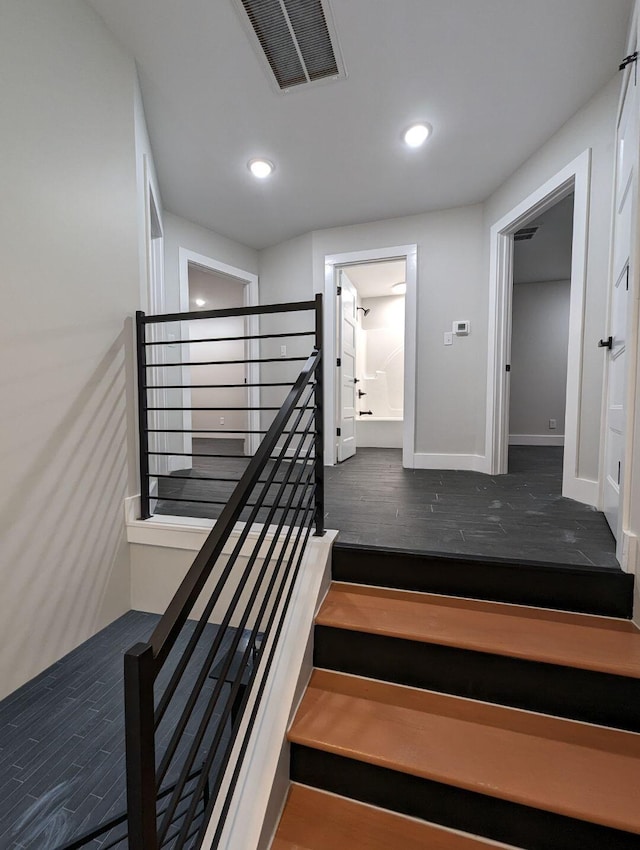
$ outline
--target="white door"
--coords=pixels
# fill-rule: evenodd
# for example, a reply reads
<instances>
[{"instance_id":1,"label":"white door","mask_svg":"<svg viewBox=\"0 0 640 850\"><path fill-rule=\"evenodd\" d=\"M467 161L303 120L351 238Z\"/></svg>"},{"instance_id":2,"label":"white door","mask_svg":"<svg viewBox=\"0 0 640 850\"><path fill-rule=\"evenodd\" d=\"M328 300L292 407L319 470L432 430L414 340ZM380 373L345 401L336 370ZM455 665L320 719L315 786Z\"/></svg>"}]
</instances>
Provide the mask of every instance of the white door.
<instances>
[{"instance_id":1,"label":"white door","mask_svg":"<svg viewBox=\"0 0 640 850\"><path fill-rule=\"evenodd\" d=\"M337 367L338 381L338 415L337 456L339 463L356 454L356 350L357 314L357 294L355 288L343 270L338 271L338 363Z\"/></svg>"},{"instance_id":2,"label":"white door","mask_svg":"<svg viewBox=\"0 0 640 850\"><path fill-rule=\"evenodd\" d=\"M607 350L608 389L606 415L604 469L604 512L614 536L619 537L619 513L624 465L626 359L627 341L627 320L630 314L629 287L632 239L635 217L638 145L638 114L636 68L632 65L624 71L626 90L618 121L613 252L609 334L611 338L611 348Z\"/></svg>"}]
</instances>

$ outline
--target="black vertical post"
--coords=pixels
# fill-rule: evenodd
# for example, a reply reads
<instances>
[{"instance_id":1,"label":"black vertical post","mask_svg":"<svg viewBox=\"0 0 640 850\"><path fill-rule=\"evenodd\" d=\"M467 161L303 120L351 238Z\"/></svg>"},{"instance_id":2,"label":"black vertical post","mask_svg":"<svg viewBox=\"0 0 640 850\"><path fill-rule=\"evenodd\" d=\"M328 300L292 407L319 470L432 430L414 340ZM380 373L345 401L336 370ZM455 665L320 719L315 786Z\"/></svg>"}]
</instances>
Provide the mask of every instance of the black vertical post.
<instances>
[{"instance_id":1,"label":"black vertical post","mask_svg":"<svg viewBox=\"0 0 640 850\"><path fill-rule=\"evenodd\" d=\"M315 377L315 483L316 487L315 496L315 536L323 536L325 532L324 523L324 435L323 372L323 294L317 294L315 298L315 346L321 355L316 366Z\"/></svg>"},{"instance_id":2,"label":"black vertical post","mask_svg":"<svg viewBox=\"0 0 640 850\"><path fill-rule=\"evenodd\" d=\"M137 348L137 368L138 402L139 452L140 487L141 499L141 519L150 519L149 482L148 427L147 379L144 311L136 311Z\"/></svg>"},{"instance_id":3,"label":"black vertical post","mask_svg":"<svg viewBox=\"0 0 640 850\"><path fill-rule=\"evenodd\" d=\"M154 701L154 678L155 666L153 648L148 644L139 643L126 653L124 659L126 767L127 785L128 841L129 850L158 850L157 830Z\"/></svg>"}]
</instances>

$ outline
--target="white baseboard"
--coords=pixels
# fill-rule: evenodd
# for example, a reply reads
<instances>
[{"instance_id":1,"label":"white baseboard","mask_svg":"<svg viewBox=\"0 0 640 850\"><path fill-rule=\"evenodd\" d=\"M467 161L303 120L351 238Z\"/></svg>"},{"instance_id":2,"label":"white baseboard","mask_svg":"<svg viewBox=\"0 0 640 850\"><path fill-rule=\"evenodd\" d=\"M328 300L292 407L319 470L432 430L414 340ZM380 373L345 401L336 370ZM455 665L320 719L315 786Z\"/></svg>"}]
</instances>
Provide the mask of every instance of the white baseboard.
<instances>
[{"instance_id":1,"label":"white baseboard","mask_svg":"<svg viewBox=\"0 0 640 850\"><path fill-rule=\"evenodd\" d=\"M621 565L624 571L635 575L640 576L640 540L635 534L628 532L623 532L622 561Z\"/></svg>"},{"instance_id":2,"label":"white baseboard","mask_svg":"<svg viewBox=\"0 0 640 850\"><path fill-rule=\"evenodd\" d=\"M509 436L509 445L534 446L564 446L564 435L539 435L515 434Z\"/></svg>"},{"instance_id":3,"label":"white baseboard","mask_svg":"<svg viewBox=\"0 0 640 850\"><path fill-rule=\"evenodd\" d=\"M487 460L485 456L468 454L415 453L413 457L413 468L420 469L477 471L477 472L488 473Z\"/></svg>"}]
</instances>

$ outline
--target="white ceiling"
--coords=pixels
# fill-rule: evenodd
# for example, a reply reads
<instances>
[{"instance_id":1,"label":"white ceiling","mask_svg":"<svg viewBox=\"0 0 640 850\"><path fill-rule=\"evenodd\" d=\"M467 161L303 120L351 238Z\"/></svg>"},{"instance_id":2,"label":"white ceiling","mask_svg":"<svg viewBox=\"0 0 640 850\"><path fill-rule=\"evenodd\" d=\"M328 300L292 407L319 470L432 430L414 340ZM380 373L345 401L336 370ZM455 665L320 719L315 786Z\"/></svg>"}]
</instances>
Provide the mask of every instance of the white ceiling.
<instances>
[{"instance_id":1,"label":"white ceiling","mask_svg":"<svg viewBox=\"0 0 640 850\"><path fill-rule=\"evenodd\" d=\"M572 242L573 236L573 207L574 197L572 193L526 226L536 226L540 228L532 240L516 242L514 246L514 284L552 281L569 280L571 276Z\"/></svg>"},{"instance_id":2,"label":"white ceiling","mask_svg":"<svg viewBox=\"0 0 640 850\"><path fill-rule=\"evenodd\" d=\"M163 201L168 210L258 249L311 230L481 202L614 75L623 54L631 0L331 0L348 79L284 94L275 91L230 0L88 0L137 61ZM423 150L407 150L400 141L401 130L418 119L432 123L434 134ZM248 160L261 154L275 161L278 170L267 182L256 182L245 167Z\"/></svg>"},{"instance_id":3,"label":"white ceiling","mask_svg":"<svg viewBox=\"0 0 640 850\"><path fill-rule=\"evenodd\" d=\"M401 260L387 261L352 265L345 268L345 272L356 288L361 299L394 295L392 288L393 284L406 281L406 260Z\"/></svg>"}]
</instances>

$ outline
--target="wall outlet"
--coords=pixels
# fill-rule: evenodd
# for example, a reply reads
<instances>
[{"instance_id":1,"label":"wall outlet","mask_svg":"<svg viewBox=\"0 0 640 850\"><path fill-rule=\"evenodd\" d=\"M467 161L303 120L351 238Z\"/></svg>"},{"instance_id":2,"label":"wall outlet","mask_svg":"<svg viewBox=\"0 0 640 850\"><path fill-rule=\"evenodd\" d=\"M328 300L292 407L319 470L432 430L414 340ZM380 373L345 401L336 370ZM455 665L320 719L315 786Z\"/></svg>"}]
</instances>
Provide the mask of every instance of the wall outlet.
<instances>
[{"instance_id":1,"label":"wall outlet","mask_svg":"<svg viewBox=\"0 0 640 850\"><path fill-rule=\"evenodd\" d=\"M555 419L550 419L549 422L549 429L552 430L553 430L557 428L557 420Z\"/></svg>"},{"instance_id":2,"label":"wall outlet","mask_svg":"<svg viewBox=\"0 0 640 850\"><path fill-rule=\"evenodd\" d=\"M280 348L280 355L281 357L285 357L287 353L287 346L285 345L281 345Z\"/></svg>"},{"instance_id":3,"label":"wall outlet","mask_svg":"<svg viewBox=\"0 0 640 850\"><path fill-rule=\"evenodd\" d=\"M225 423L225 418L224 416L220 416L219 419L219 423L220 425L224 425Z\"/></svg>"},{"instance_id":4,"label":"wall outlet","mask_svg":"<svg viewBox=\"0 0 640 850\"><path fill-rule=\"evenodd\" d=\"M444 344L445 346L452 345L453 343L453 332L444 332Z\"/></svg>"}]
</instances>

